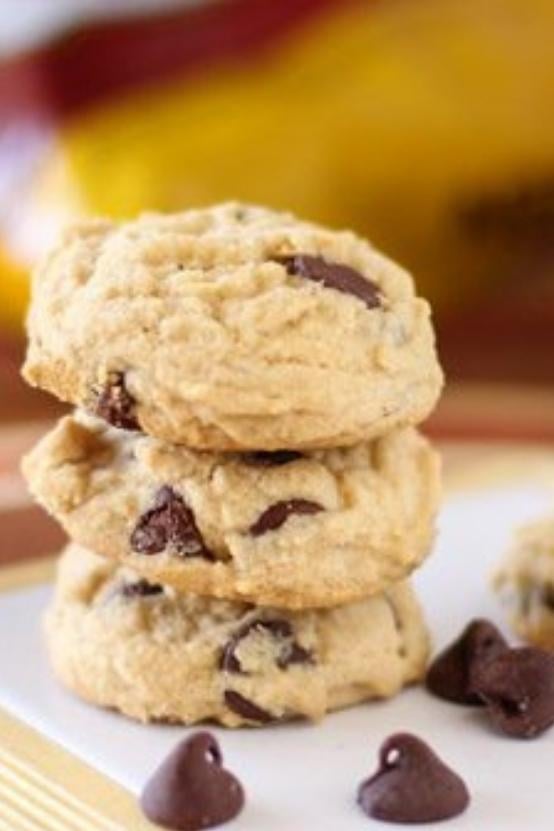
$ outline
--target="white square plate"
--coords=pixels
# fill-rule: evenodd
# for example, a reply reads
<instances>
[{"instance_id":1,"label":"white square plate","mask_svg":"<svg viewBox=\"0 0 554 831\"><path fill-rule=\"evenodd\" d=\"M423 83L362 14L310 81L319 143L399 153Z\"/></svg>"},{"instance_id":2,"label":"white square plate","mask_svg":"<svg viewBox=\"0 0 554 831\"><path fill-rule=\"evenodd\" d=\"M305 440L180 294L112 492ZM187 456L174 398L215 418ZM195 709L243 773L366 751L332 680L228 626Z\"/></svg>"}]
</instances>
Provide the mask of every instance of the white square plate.
<instances>
[{"instance_id":1,"label":"white square plate","mask_svg":"<svg viewBox=\"0 0 554 831\"><path fill-rule=\"evenodd\" d=\"M469 810L446 827L463 831L553 831L554 815L551 799L554 732L528 742L500 737L489 729L480 711L453 706L430 697L422 690L412 689L385 703L369 703L329 717L318 725L294 724L259 730L214 730L221 743L227 766L239 776L247 791L247 807L241 816L225 828L247 831L354 831L387 826L367 819L355 805L356 785L375 769L377 749L384 738L398 730L420 734L466 781L473 797ZM137 725L117 715L87 706L63 691L51 676L40 641L39 618L51 592L46 585L0 595L0 706L136 794L163 757L188 732L185 728ZM502 623L501 614L489 589L490 573L506 546L514 527L548 508L551 499L544 488L516 487L452 496L443 509L436 551L415 578L437 649L453 638L472 617L485 616Z\"/></svg>"}]
</instances>

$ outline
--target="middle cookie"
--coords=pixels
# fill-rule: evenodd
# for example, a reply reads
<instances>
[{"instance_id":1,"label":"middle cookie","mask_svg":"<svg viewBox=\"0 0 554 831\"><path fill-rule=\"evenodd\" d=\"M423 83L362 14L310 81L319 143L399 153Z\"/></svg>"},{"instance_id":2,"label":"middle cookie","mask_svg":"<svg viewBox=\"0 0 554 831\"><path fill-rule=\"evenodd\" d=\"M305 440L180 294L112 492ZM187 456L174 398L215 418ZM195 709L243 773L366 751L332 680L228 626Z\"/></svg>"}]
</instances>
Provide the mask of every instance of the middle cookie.
<instances>
[{"instance_id":1,"label":"middle cookie","mask_svg":"<svg viewBox=\"0 0 554 831\"><path fill-rule=\"evenodd\" d=\"M181 591L289 608L329 607L377 593L390 583L405 578L422 560L431 548L440 493L440 462L427 441L413 428L397 430L380 439L345 449L300 453L295 451L219 454L196 452L149 437L117 430L80 413L62 419L25 459L23 467L34 496L58 519L74 541L128 565L151 582L165 584Z\"/></svg>"}]
</instances>

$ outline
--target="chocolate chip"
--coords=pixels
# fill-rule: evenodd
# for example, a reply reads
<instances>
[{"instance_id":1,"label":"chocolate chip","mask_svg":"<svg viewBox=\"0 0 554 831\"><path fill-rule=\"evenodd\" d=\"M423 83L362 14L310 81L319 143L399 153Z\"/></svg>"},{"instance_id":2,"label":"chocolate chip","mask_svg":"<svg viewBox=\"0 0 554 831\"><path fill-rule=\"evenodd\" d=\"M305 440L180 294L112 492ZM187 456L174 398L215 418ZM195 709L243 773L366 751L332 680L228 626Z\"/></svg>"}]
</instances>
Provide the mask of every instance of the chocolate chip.
<instances>
[{"instance_id":1,"label":"chocolate chip","mask_svg":"<svg viewBox=\"0 0 554 831\"><path fill-rule=\"evenodd\" d=\"M162 585L150 583L143 579L136 581L136 582L123 584L120 590L121 595L126 598L144 597L157 595L164 592Z\"/></svg>"},{"instance_id":2,"label":"chocolate chip","mask_svg":"<svg viewBox=\"0 0 554 831\"><path fill-rule=\"evenodd\" d=\"M317 513L324 510L322 506L312 501L301 499L292 499L275 503L268 507L252 525L249 530L252 536L259 536L271 530L275 530L283 525L289 516L296 514L300 515Z\"/></svg>"},{"instance_id":3,"label":"chocolate chip","mask_svg":"<svg viewBox=\"0 0 554 831\"><path fill-rule=\"evenodd\" d=\"M367 816L388 822L405 823L423 823L444 820L461 814L469 805L469 793L462 779L442 762L428 745L415 736L408 734L397 734L386 740L381 747L379 755L379 767L376 773L361 784L358 790L358 803Z\"/></svg>"},{"instance_id":4,"label":"chocolate chip","mask_svg":"<svg viewBox=\"0 0 554 831\"><path fill-rule=\"evenodd\" d=\"M145 815L151 822L176 831L195 831L216 826L231 820L241 812L244 804L244 792L239 780L222 766L223 760L219 745L214 737L206 732L200 732L181 742L161 765L147 783L142 793L140 802Z\"/></svg>"},{"instance_id":5,"label":"chocolate chip","mask_svg":"<svg viewBox=\"0 0 554 831\"><path fill-rule=\"evenodd\" d=\"M275 720L272 715L237 692L233 690L225 690L224 695L224 699L226 704L229 709L244 718L251 721L262 723L268 723Z\"/></svg>"},{"instance_id":6,"label":"chocolate chip","mask_svg":"<svg viewBox=\"0 0 554 831\"><path fill-rule=\"evenodd\" d=\"M436 657L427 674L426 683L427 689L436 696L455 703L474 705L482 704L482 700L472 690L472 677L479 666L507 649L508 645L498 629L489 621L482 619L476 619L467 626L459 638Z\"/></svg>"},{"instance_id":7,"label":"chocolate chip","mask_svg":"<svg viewBox=\"0 0 554 831\"><path fill-rule=\"evenodd\" d=\"M293 629L289 621L279 618L269 620L257 619L247 622L234 633L223 649L220 661L220 667L223 671L246 675L236 654L237 646L252 633L259 632L266 632L278 642L279 652L276 662L278 667L283 670L294 664L300 664L313 663L313 657L311 653L295 641Z\"/></svg>"},{"instance_id":8,"label":"chocolate chip","mask_svg":"<svg viewBox=\"0 0 554 831\"><path fill-rule=\"evenodd\" d=\"M323 257L306 254L294 254L294 255L274 257L275 261L284 266L289 274L299 276L320 283L327 288L333 289L356 297L364 302L368 309L372 309L381 306L380 293L375 283L363 276L357 271L347 265L326 261Z\"/></svg>"},{"instance_id":9,"label":"chocolate chip","mask_svg":"<svg viewBox=\"0 0 554 831\"><path fill-rule=\"evenodd\" d=\"M201 557L208 560L215 560L214 555L207 547L197 526L193 513L181 496L168 486L164 486L157 492L152 508L140 517L131 535L130 541L132 549L137 552L150 555L162 552L168 548L172 548L182 557Z\"/></svg>"},{"instance_id":10,"label":"chocolate chip","mask_svg":"<svg viewBox=\"0 0 554 831\"><path fill-rule=\"evenodd\" d=\"M523 738L532 738L541 734L554 723L554 654L543 649L525 647L505 651L480 667L473 680L473 689L485 702L488 714L496 727L508 735Z\"/></svg>"},{"instance_id":11,"label":"chocolate chip","mask_svg":"<svg viewBox=\"0 0 554 831\"><path fill-rule=\"evenodd\" d=\"M257 451L243 454L242 459L247 465L266 467L277 466L281 466L297 460L304 457L301 452L292 450L279 450L275 451Z\"/></svg>"},{"instance_id":12,"label":"chocolate chip","mask_svg":"<svg viewBox=\"0 0 554 831\"><path fill-rule=\"evenodd\" d=\"M547 608L547 609L554 612L554 587L551 586L547 587L542 587L540 594L540 604Z\"/></svg>"},{"instance_id":13,"label":"chocolate chip","mask_svg":"<svg viewBox=\"0 0 554 831\"><path fill-rule=\"evenodd\" d=\"M126 389L124 372L110 373L107 385L100 393L93 408L96 415L116 427L123 429L136 431L140 429L135 413L136 404L135 400Z\"/></svg>"},{"instance_id":14,"label":"chocolate chip","mask_svg":"<svg viewBox=\"0 0 554 831\"><path fill-rule=\"evenodd\" d=\"M524 589L520 589L517 596L521 613L526 616L532 615L535 611L537 607L542 607L550 611L554 610L554 587L534 585L536 586L529 586Z\"/></svg>"},{"instance_id":15,"label":"chocolate chip","mask_svg":"<svg viewBox=\"0 0 554 831\"><path fill-rule=\"evenodd\" d=\"M277 660L277 664L280 669L285 669L294 664L314 664L314 659L312 653L308 650L307 650L295 641L292 641L284 650Z\"/></svg>"}]
</instances>

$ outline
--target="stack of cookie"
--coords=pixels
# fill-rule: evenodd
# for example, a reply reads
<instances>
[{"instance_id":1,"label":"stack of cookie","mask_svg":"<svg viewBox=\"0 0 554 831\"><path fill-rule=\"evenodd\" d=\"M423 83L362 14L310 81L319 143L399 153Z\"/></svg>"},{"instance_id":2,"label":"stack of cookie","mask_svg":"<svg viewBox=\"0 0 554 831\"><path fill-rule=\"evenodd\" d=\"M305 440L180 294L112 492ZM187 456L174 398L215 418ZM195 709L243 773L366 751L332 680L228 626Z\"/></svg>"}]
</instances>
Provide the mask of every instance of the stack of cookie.
<instances>
[{"instance_id":1,"label":"stack of cookie","mask_svg":"<svg viewBox=\"0 0 554 831\"><path fill-rule=\"evenodd\" d=\"M82 697L140 719L191 723L209 718L234 727L300 716L317 719L327 711L373 697L389 696L424 673L428 644L423 616L406 578L430 551L439 496L439 464L435 452L414 427L433 409L442 386L428 304L415 295L411 276L352 233L331 231L280 213L236 203L169 216L147 215L125 224L91 220L71 228L35 274L29 324L30 345L24 373L28 381L77 406L30 454L23 465L34 495L63 525L72 541L61 558L55 597L46 621L49 650L57 676Z\"/></svg>"}]
</instances>

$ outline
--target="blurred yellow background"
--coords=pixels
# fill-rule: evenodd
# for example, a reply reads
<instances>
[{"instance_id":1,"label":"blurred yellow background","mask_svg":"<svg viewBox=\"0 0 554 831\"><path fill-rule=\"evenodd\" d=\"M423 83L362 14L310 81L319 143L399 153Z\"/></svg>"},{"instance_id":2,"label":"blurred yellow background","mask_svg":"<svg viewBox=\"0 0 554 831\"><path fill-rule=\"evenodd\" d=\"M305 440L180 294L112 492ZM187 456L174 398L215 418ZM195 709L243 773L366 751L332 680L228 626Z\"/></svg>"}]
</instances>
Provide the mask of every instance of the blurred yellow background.
<instances>
[{"instance_id":1,"label":"blurred yellow background","mask_svg":"<svg viewBox=\"0 0 554 831\"><path fill-rule=\"evenodd\" d=\"M16 472L20 455L45 428L42 420L60 413L59 403L24 386L18 374L24 348L23 322L31 268L67 220L96 212L122 218L150 209L177 210L230 198L265 203L335 226L355 228L413 271L421 292L432 299L448 385L439 410L424 428L447 442L447 460L479 458L492 470L496 450L487 444L520 441L522 465L536 467L554 430L554 0L277 0L55 0L3 0L0 33L0 521L0 561L52 551L61 544L60 531L38 508L32 508ZM538 443L531 453L524 443Z\"/></svg>"},{"instance_id":2,"label":"blurred yellow background","mask_svg":"<svg viewBox=\"0 0 554 831\"><path fill-rule=\"evenodd\" d=\"M76 1L65 0L65 19L28 28L0 62L0 379L3 355L19 360L29 271L66 221L94 212L123 218L150 209L175 210L234 197L292 210L302 216L361 232L414 272L420 290L434 302L444 360L450 377L553 383L554 327L554 3L550 0L367 0L225 0L141 3L124 0L125 16L114 17L114 5L100 1L91 20ZM22 6L9 0L14 21Z\"/></svg>"},{"instance_id":3,"label":"blurred yellow background","mask_svg":"<svg viewBox=\"0 0 554 831\"><path fill-rule=\"evenodd\" d=\"M52 229L75 214L89 213L128 216L145 209L173 210L228 198L239 198L294 210L301 215L335 225L355 227L415 271L420 288L437 303L455 303L461 295L512 276L514 256L521 261L521 241L498 233L480 233L471 216L489 201L508 211L514 200L540 198L546 181L554 197L554 4L549 0L384 0L380 2L313 3L310 13L268 42L261 55L256 49L190 66L152 84L143 66L139 86L113 94L56 122L55 136L38 162L11 226L26 226L47 216ZM0 313L4 319L20 320L27 284L19 265L36 254L36 243L29 241L29 257L17 258L4 237ZM117 73L118 51L113 51L113 72ZM56 82L71 85L71 76Z\"/></svg>"}]
</instances>

